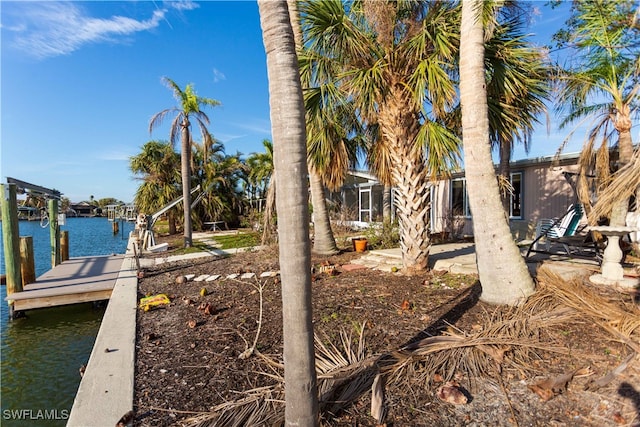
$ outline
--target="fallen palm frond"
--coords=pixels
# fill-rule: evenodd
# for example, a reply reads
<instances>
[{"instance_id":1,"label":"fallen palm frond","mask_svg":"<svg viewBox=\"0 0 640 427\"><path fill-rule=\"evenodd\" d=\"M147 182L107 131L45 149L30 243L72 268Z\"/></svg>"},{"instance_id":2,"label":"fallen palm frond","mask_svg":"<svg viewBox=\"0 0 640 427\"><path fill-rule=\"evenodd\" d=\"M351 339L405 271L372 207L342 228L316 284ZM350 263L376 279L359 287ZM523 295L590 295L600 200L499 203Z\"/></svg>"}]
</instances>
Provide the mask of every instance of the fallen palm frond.
<instances>
[{"instance_id":1,"label":"fallen palm frond","mask_svg":"<svg viewBox=\"0 0 640 427\"><path fill-rule=\"evenodd\" d=\"M366 357L364 341L364 326L362 324L355 348L352 335L341 330L340 337L341 350L324 335L315 334L316 360L316 369L318 377L318 391L321 413L334 414L343 409L369 389L377 372L375 357ZM274 373L261 373L275 380L274 385L241 392L244 397L236 401L226 402L215 407L208 413L186 419L182 425L196 427L228 427L262 425L281 425L284 421L284 375L280 373L283 367L280 363L274 361L265 355L257 353Z\"/></svg>"},{"instance_id":2,"label":"fallen palm frond","mask_svg":"<svg viewBox=\"0 0 640 427\"><path fill-rule=\"evenodd\" d=\"M599 294L578 279L568 280L563 279L548 268L541 268L538 272L538 290L530 299L527 304L534 305L562 305L578 312L583 319L587 318L630 347L636 352L640 354L640 310L637 305L626 302L621 297L614 301Z\"/></svg>"},{"instance_id":3,"label":"fallen palm frond","mask_svg":"<svg viewBox=\"0 0 640 427\"><path fill-rule=\"evenodd\" d=\"M610 181L606 182L606 191L599 192L598 200L589 215L590 223L595 223L600 217L608 217L612 209L618 202L629 199L640 185L640 149L636 149L630 162L617 171L613 176Z\"/></svg>"},{"instance_id":4,"label":"fallen palm frond","mask_svg":"<svg viewBox=\"0 0 640 427\"><path fill-rule=\"evenodd\" d=\"M497 310L493 313L492 318L481 331L473 334L450 330L441 335L425 338L391 354L396 361L385 369L393 381L400 382L410 378L412 381L417 378L427 382L437 373L441 375L445 381L453 378L457 372L466 372L472 378L486 375L493 371L500 371L505 363L521 371L531 371L532 352L539 350L566 353L566 349L549 345L538 341L539 328L548 327L565 322L574 316L573 311L560 308L549 312L535 314L524 308L512 308L504 312Z\"/></svg>"},{"instance_id":5,"label":"fallen palm frond","mask_svg":"<svg viewBox=\"0 0 640 427\"><path fill-rule=\"evenodd\" d=\"M325 413L334 414L338 412L369 390L378 371L376 364L378 358L374 356L366 357L364 345L364 334L365 326L361 324L358 345L354 349L352 335L343 330L340 334L341 350L336 347L326 336L315 335L316 361L316 370L318 374L318 392L321 412Z\"/></svg>"},{"instance_id":6,"label":"fallen palm frond","mask_svg":"<svg viewBox=\"0 0 640 427\"><path fill-rule=\"evenodd\" d=\"M235 427L266 425L282 425L284 422L284 391L280 383L275 385L251 390L242 393L244 397L236 401L226 402L216 406L210 412L186 419L182 424L186 426L197 427L212 427L216 426Z\"/></svg>"},{"instance_id":7,"label":"fallen palm frond","mask_svg":"<svg viewBox=\"0 0 640 427\"><path fill-rule=\"evenodd\" d=\"M522 372L531 372L533 360L539 357L538 351L568 353L568 349L556 346L541 339L541 331L557 327L577 319L591 321L639 353L640 311L637 306L625 303L623 299L610 300L577 279L567 280L544 267L538 270L538 290L525 304L515 307L501 307L486 316L480 331L469 333L451 327L441 335L428 337L405 346L397 350L375 356L366 356L364 341L364 324L356 340L344 331L340 333L339 344L335 344L325 335L315 336L316 358L321 415L328 419L346 408L368 391L373 390L373 413L378 422L382 422L384 411L383 397L384 393L383 381L408 384L429 383L438 373L446 382L462 371L470 378L483 376L510 367ZM284 381L282 364L258 353L272 370L273 374L262 373L275 380L275 385L243 392L243 399L218 405L208 414L199 415L185 421L185 425L202 426L277 425L284 421ZM560 377L552 386L562 383L566 377ZM372 388L377 377L379 383Z\"/></svg>"}]
</instances>

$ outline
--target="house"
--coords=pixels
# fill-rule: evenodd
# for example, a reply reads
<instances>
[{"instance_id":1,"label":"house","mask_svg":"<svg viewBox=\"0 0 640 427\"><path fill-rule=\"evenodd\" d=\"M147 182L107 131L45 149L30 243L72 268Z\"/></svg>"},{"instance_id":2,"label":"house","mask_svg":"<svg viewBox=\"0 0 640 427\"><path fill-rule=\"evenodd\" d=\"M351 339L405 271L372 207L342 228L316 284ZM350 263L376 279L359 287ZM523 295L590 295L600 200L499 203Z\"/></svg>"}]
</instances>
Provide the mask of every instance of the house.
<instances>
[{"instance_id":1,"label":"house","mask_svg":"<svg viewBox=\"0 0 640 427\"><path fill-rule=\"evenodd\" d=\"M81 202L79 203L74 203L70 204L69 209L68 215L78 217L91 217L96 215L96 206L91 204L87 202Z\"/></svg>"},{"instance_id":2,"label":"house","mask_svg":"<svg viewBox=\"0 0 640 427\"><path fill-rule=\"evenodd\" d=\"M375 176L365 171L357 171L353 170L348 172L347 176L343 185L339 191L329 193L327 200L333 212L336 213L336 220L348 225L358 228L366 227L370 222L382 222L386 205L393 215L391 208L393 201L393 189L386 188L379 182Z\"/></svg>"},{"instance_id":3,"label":"house","mask_svg":"<svg viewBox=\"0 0 640 427\"><path fill-rule=\"evenodd\" d=\"M513 189L510 206L509 217L510 227L515 239L520 240L531 237L539 219L557 217L562 215L569 205L575 202L577 198L574 187L578 165L579 152L557 156L549 156L515 161L511 163L511 182ZM429 227L432 233L446 233L456 237L471 236L473 232L473 220L469 208L464 171L451 173L449 178L432 182L430 193L432 204ZM358 225L382 221L384 188L372 174L360 171L351 171L341 190L330 194L328 200L341 208L339 219ZM393 188L389 197L393 201L394 193Z\"/></svg>"}]
</instances>

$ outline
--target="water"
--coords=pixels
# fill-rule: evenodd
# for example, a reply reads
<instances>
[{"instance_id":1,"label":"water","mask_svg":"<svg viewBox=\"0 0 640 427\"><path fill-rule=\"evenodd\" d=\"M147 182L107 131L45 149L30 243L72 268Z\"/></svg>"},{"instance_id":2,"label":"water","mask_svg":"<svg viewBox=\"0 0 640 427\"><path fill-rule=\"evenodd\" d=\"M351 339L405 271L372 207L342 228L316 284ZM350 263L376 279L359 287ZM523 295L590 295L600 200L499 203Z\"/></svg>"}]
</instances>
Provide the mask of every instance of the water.
<instances>
[{"instance_id":1,"label":"water","mask_svg":"<svg viewBox=\"0 0 640 427\"><path fill-rule=\"evenodd\" d=\"M6 301L6 289L3 285L0 290L1 348L1 403L0 426L64 426L80 382L79 368L88 361L105 308L97 308L91 303L29 311L27 319L10 320ZM125 253L128 233L133 229L133 223L120 223L120 234L113 236L111 223L105 218L67 218L66 224L60 228L69 232L69 257ZM41 228L38 221L19 221L20 236L33 236L36 277L51 269L49 228ZM0 271L4 274L4 258L3 245L0 245Z\"/></svg>"}]
</instances>

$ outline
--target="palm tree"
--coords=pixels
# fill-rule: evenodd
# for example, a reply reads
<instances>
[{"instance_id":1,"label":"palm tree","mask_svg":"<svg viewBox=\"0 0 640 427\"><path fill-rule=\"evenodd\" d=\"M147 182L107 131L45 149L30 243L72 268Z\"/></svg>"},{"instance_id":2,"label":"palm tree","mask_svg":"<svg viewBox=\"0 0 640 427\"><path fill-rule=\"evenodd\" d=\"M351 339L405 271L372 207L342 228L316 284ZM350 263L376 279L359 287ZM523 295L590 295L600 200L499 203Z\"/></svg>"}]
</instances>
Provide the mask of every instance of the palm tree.
<instances>
[{"instance_id":1,"label":"palm tree","mask_svg":"<svg viewBox=\"0 0 640 427\"><path fill-rule=\"evenodd\" d=\"M250 184L256 197L264 198L268 190L268 188L274 181L272 176L273 172L273 146L270 140L266 139L262 141L265 152L251 153L246 160L246 164L248 169L247 177Z\"/></svg>"},{"instance_id":2,"label":"palm tree","mask_svg":"<svg viewBox=\"0 0 640 427\"><path fill-rule=\"evenodd\" d=\"M201 144L195 144L193 167L195 182L203 189L198 197L199 202L195 208L199 214L196 218L208 218L213 221L223 220L228 223L236 220L243 204L242 196L239 191L239 182L246 167L240 159L240 154L228 155L224 152L224 145L210 137ZM200 227L202 224L198 222L196 226Z\"/></svg>"},{"instance_id":3,"label":"palm tree","mask_svg":"<svg viewBox=\"0 0 640 427\"><path fill-rule=\"evenodd\" d=\"M608 160L609 142L616 142L618 154L618 166L622 167L630 162L633 154L632 127L632 112L639 108L640 76L639 68L640 46L640 27L638 23L638 6L635 0L595 0L590 1L573 1L571 15L566 24L566 28L554 35L559 48L570 48L573 53L572 61L566 66L559 66L557 81L560 87L558 113L567 113L561 123L562 127L577 121L593 123L582 153L582 164L592 164L589 158L594 154L597 141L602 141L598 153ZM628 197L615 204L610 216L610 225L624 225L628 206ZM604 189L609 178L609 164L607 160L597 165ZM589 207L589 200L583 196L580 200Z\"/></svg>"},{"instance_id":4,"label":"palm tree","mask_svg":"<svg viewBox=\"0 0 640 427\"><path fill-rule=\"evenodd\" d=\"M325 190L321 177L315 165L313 157L308 155L307 161L308 165L309 181L311 201L313 208L313 214L312 219L314 226L314 238L312 250L316 253L324 255L332 255L339 252L331 226L329 214L326 203ZM300 22L300 16L297 4L297 0L287 0L291 24L293 29L297 52L300 53L303 48L303 37ZM308 140L312 139L310 133L311 129L307 126ZM301 82L305 87L305 81Z\"/></svg>"},{"instance_id":5,"label":"palm tree","mask_svg":"<svg viewBox=\"0 0 640 427\"><path fill-rule=\"evenodd\" d=\"M508 183L510 179L510 165L511 155L515 141L523 144L525 152L529 152L531 138L535 125L540 123L539 116L546 111L545 101L549 100L551 88L549 76L550 68L544 51L528 42L524 33L524 20L526 13L519 2L515 2L508 7L501 7L497 12L498 16L488 18L495 21L487 30L489 34L485 48L485 66L488 77L487 85L490 137L492 145L499 149L499 183ZM501 185L501 191L505 212L509 212L510 193ZM488 8L488 14L494 14L493 8Z\"/></svg>"},{"instance_id":6,"label":"palm tree","mask_svg":"<svg viewBox=\"0 0 640 427\"><path fill-rule=\"evenodd\" d=\"M470 206L473 214L473 227L478 270L482 287L481 300L494 304L517 304L534 292L534 285L526 264L512 238L505 213L502 207L498 186L494 172L489 135L489 115L485 80L486 76L484 60L484 37L482 13L483 0L467 0L462 3L462 15L460 38L465 41L460 48L460 90L462 113L463 146L465 159L465 172Z\"/></svg>"},{"instance_id":7,"label":"palm tree","mask_svg":"<svg viewBox=\"0 0 640 427\"><path fill-rule=\"evenodd\" d=\"M179 188L180 176L178 172L180 159L169 142L149 141L142 147L142 151L138 155L130 157L129 162L130 169L142 182L135 194L134 202L139 212L153 213L179 196ZM176 234L176 215L171 209L168 213L169 234Z\"/></svg>"},{"instance_id":8,"label":"palm tree","mask_svg":"<svg viewBox=\"0 0 640 427\"><path fill-rule=\"evenodd\" d=\"M378 161L369 165L384 184L391 184L397 189L396 206L401 229L401 245L404 267L409 270L426 268L430 244L428 221L428 178L448 168L457 160L458 140L452 132L443 125L443 120L456 103L456 91L452 80L458 36L457 19L458 9L450 2L421 2L405 1L391 2L367 1L344 4L339 1L308 1L301 2L302 27L308 52L315 56L312 72L318 83L333 82L339 91L333 94L353 101L359 116L367 128L378 128L378 137L368 151L376 153Z\"/></svg>"},{"instance_id":9,"label":"palm tree","mask_svg":"<svg viewBox=\"0 0 640 427\"><path fill-rule=\"evenodd\" d=\"M307 167L305 132L305 119L294 37L290 22L286 1L258 0L264 45L267 56L272 132L274 143L274 157L278 191L276 197L279 225L280 264L282 284L283 325L285 372L285 425L290 426L319 426L317 388L315 365L312 316L308 198L306 181Z\"/></svg>"},{"instance_id":10,"label":"palm tree","mask_svg":"<svg viewBox=\"0 0 640 427\"><path fill-rule=\"evenodd\" d=\"M265 245L271 240L273 217L275 211L276 187L273 152L273 144L266 139L262 142L265 149L265 153L253 153L247 160L247 164L249 168L249 179L254 183L260 186L266 195L266 200L263 215L263 231L261 244Z\"/></svg>"},{"instance_id":11,"label":"palm tree","mask_svg":"<svg viewBox=\"0 0 640 427\"><path fill-rule=\"evenodd\" d=\"M210 122L208 116L201 110L201 106L216 106L221 104L217 101L209 98L204 98L197 95L192 84L188 84L184 91L171 79L164 77L163 81L172 91L180 106L164 110L154 115L150 120L149 129L150 133L157 127L161 125L164 119L170 115L174 115L170 128L170 142L174 145L180 134L181 148L181 170L184 222L184 247L192 247L191 199L190 171L192 138L191 137L191 117L195 120L201 130L203 141L210 137L206 127Z\"/></svg>"}]
</instances>

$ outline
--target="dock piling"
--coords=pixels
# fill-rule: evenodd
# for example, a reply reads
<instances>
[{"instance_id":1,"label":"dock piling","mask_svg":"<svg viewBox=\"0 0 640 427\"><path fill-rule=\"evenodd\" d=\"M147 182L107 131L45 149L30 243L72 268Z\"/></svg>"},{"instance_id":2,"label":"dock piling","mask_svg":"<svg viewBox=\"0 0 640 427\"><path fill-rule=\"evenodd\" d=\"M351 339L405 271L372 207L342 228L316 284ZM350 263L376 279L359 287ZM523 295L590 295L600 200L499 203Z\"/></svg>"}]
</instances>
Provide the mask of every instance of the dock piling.
<instances>
[{"instance_id":1,"label":"dock piling","mask_svg":"<svg viewBox=\"0 0 640 427\"><path fill-rule=\"evenodd\" d=\"M20 261L21 279L22 287L36 281L33 242L33 236L20 236L19 246L20 244Z\"/></svg>"},{"instance_id":2,"label":"dock piling","mask_svg":"<svg viewBox=\"0 0 640 427\"><path fill-rule=\"evenodd\" d=\"M62 230L60 236L60 243L61 261L63 262L69 260L69 232L66 230Z\"/></svg>"},{"instance_id":3,"label":"dock piling","mask_svg":"<svg viewBox=\"0 0 640 427\"><path fill-rule=\"evenodd\" d=\"M20 253L19 240L19 234L17 200L17 188L15 184L2 184L0 189L1 193L1 202L2 224L6 280L6 288L8 297L13 293L22 291L22 284L19 253Z\"/></svg>"},{"instance_id":4,"label":"dock piling","mask_svg":"<svg viewBox=\"0 0 640 427\"><path fill-rule=\"evenodd\" d=\"M49 199L48 204L49 225L50 231L51 253L51 264L53 268L61 263L60 242L60 229L58 221L58 199Z\"/></svg>"}]
</instances>

